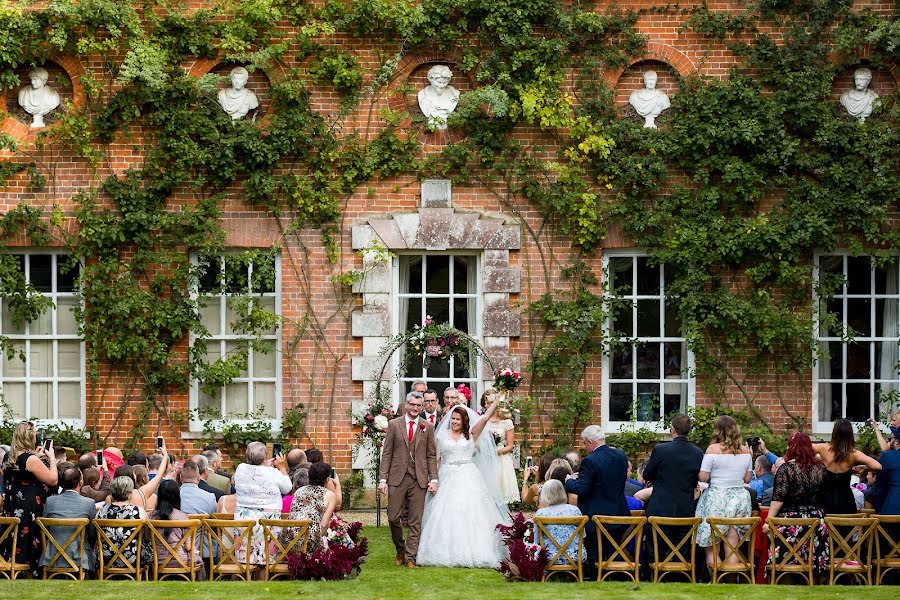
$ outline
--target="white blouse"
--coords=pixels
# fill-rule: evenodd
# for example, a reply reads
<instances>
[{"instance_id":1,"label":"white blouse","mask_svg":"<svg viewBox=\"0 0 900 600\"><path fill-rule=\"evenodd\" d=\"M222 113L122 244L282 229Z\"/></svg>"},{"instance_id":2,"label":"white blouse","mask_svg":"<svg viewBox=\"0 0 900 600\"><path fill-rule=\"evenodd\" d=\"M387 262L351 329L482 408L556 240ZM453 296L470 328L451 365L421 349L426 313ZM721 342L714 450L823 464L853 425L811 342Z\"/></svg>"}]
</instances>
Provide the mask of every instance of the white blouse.
<instances>
[{"instance_id":1,"label":"white blouse","mask_svg":"<svg viewBox=\"0 0 900 600\"><path fill-rule=\"evenodd\" d=\"M710 473L709 485L713 487L726 488L744 486L744 477L747 472L752 470L752 458L750 454L705 454L701 466L701 471Z\"/></svg>"},{"instance_id":2,"label":"white blouse","mask_svg":"<svg viewBox=\"0 0 900 600\"><path fill-rule=\"evenodd\" d=\"M237 499L237 505L250 508L280 510L282 506L282 496L288 494L292 488L292 483L289 477L273 467L243 463L237 466L234 477Z\"/></svg>"}]
</instances>

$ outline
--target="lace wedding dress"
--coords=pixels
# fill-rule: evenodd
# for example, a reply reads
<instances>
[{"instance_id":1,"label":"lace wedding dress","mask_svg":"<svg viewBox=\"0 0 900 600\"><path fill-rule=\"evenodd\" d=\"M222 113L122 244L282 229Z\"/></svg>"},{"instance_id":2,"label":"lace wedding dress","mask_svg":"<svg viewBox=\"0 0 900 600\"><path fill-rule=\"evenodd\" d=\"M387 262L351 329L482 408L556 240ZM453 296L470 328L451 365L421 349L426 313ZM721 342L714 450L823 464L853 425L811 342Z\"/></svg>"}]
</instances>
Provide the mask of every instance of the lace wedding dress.
<instances>
[{"instance_id":1,"label":"lace wedding dress","mask_svg":"<svg viewBox=\"0 0 900 600\"><path fill-rule=\"evenodd\" d=\"M504 513L489 491L483 476L472 460L477 448L473 441L462 436L455 441L448 431L437 438L441 461L438 492L427 498L417 558L417 563L421 565L456 567L496 568L506 552L496 528L497 523L508 523L508 514Z\"/></svg>"}]
</instances>

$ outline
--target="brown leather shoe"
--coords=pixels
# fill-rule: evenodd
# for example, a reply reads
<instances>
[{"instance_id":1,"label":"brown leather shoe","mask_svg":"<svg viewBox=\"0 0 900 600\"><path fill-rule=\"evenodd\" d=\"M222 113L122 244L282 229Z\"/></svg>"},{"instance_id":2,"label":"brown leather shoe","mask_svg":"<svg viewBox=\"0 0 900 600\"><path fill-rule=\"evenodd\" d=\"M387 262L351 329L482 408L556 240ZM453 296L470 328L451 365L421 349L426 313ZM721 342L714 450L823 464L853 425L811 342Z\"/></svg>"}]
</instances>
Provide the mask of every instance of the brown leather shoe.
<instances>
[{"instance_id":1,"label":"brown leather shoe","mask_svg":"<svg viewBox=\"0 0 900 600\"><path fill-rule=\"evenodd\" d=\"M415 562L413 561L407 561L406 564L407 567L411 569L413 569L417 568L417 566Z\"/></svg>"},{"instance_id":2,"label":"brown leather shoe","mask_svg":"<svg viewBox=\"0 0 900 600\"><path fill-rule=\"evenodd\" d=\"M395 560L395 564L398 566L403 566L405 562L405 560L404 553L401 552L396 554Z\"/></svg>"}]
</instances>

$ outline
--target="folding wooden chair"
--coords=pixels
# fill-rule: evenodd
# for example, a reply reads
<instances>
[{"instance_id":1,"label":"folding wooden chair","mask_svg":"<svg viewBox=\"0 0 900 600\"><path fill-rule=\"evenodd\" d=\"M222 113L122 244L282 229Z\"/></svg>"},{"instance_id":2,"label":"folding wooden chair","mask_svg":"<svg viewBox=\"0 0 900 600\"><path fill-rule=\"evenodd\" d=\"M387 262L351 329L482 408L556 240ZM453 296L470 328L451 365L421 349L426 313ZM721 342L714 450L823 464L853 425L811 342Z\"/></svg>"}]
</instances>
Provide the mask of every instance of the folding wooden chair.
<instances>
[{"instance_id":1,"label":"folding wooden chair","mask_svg":"<svg viewBox=\"0 0 900 600\"><path fill-rule=\"evenodd\" d=\"M875 585L881 585L884 577L889 571L900 570L900 516L894 515L877 515L878 524L876 530L876 556L875 561L876 569Z\"/></svg>"},{"instance_id":2,"label":"folding wooden chair","mask_svg":"<svg viewBox=\"0 0 900 600\"><path fill-rule=\"evenodd\" d=\"M310 520L270 519L259 519L259 523L262 527L267 550L265 570L265 580L273 580L288 573L287 556L292 552L306 553L309 537ZM280 533L285 528L293 529L293 534L290 540L283 544L279 538Z\"/></svg>"},{"instance_id":3,"label":"folding wooden chair","mask_svg":"<svg viewBox=\"0 0 900 600\"><path fill-rule=\"evenodd\" d=\"M630 512L632 517L644 516L646 511L642 510L631 510Z\"/></svg>"},{"instance_id":4,"label":"folding wooden chair","mask_svg":"<svg viewBox=\"0 0 900 600\"><path fill-rule=\"evenodd\" d=\"M20 520L18 517L0 517L0 547L7 543L10 550L9 560L0 555L0 576L10 579L15 580L20 573L26 573L30 571L30 564L24 563L16 563L15 560L17 545L18 527Z\"/></svg>"},{"instance_id":5,"label":"folding wooden chair","mask_svg":"<svg viewBox=\"0 0 900 600\"><path fill-rule=\"evenodd\" d=\"M720 544L720 548L725 550L723 559L715 552L713 562L712 583L721 583L721 578L731 574L736 574L747 579L748 583L755 584L754 561L754 551L756 543L757 532L761 520L758 516L746 518L721 518L707 517L706 521L710 525L713 542ZM737 531L736 527L748 527L747 531L739 537L735 545L727 538L727 531L733 527ZM729 561L736 558L736 562Z\"/></svg>"},{"instance_id":6,"label":"folding wooden chair","mask_svg":"<svg viewBox=\"0 0 900 600\"><path fill-rule=\"evenodd\" d=\"M862 508L860 512L864 514L866 517L870 517L875 516L875 509L873 508Z\"/></svg>"},{"instance_id":7,"label":"folding wooden chair","mask_svg":"<svg viewBox=\"0 0 900 600\"><path fill-rule=\"evenodd\" d=\"M616 516L594 516L592 520L595 524L597 532L598 546L597 580L602 581L614 573L622 573L631 578L634 583L639 583L640 559L640 552L643 541L643 530L648 520L643 516L620 517ZM618 526L617 535L613 535L606 526ZM628 546L633 545L633 550L629 551Z\"/></svg>"},{"instance_id":8,"label":"folding wooden chair","mask_svg":"<svg viewBox=\"0 0 900 600\"><path fill-rule=\"evenodd\" d=\"M556 547L556 551L549 560L542 580L546 581L557 573L567 573L573 576L579 582L583 582L583 571L582 552L584 547L585 527L588 522L588 516L579 517L535 517L534 521L536 526L537 536L536 542L539 546L544 547L551 545ZM548 527L553 525L574 526L574 530L568 538L562 543L551 534ZM567 550L571 544L577 544L575 560L568 554Z\"/></svg>"},{"instance_id":9,"label":"folding wooden chair","mask_svg":"<svg viewBox=\"0 0 900 600\"><path fill-rule=\"evenodd\" d=\"M766 520L769 525L770 551L772 558L770 573L770 584L776 584L784 576L790 574L796 574L806 579L808 585L813 586L814 537L821 520L814 518L786 518L770 517ZM785 536L780 528L791 528L789 527L805 528L804 532L795 543L791 543ZM781 556L776 557L776 542L783 544L785 551Z\"/></svg>"},{"instance_id":10,"label":"folding wooden chair","mask_svg":"<svg viewBox=\"0 0 900 600\"><path fill-rule=\"evenodd\" d=\"M86 529L89 523L88 518L63 519L39 517L36 521L41 533L42 547L46 549L49 545L53 547L49 562L43 569L43 579L52 579L58 576L75 580L85 580L85 574L82 561L86 539ZM62 542L54 536L53 531L58 528L64 528L72 533ZM69 548L74 543L74 557L69 552Z\"/></svg>"},{"instance_id":11,"label":"folding wooden chair","mask_svg":"<svg viewBox=\"0 0 900 600\"><path fill-rule=\"evenodd\" d=\"M117 577L137 581L141 581L142 571L148 565L141 565L141 552L143 537L143 521L135 519L93 519L97 532L97 545L99 561L98 579L102 580ZM110 538L109 531L119 528L129 532L121 543L117 543ZM132 543L137 549L135 562L131 563L125 556L125 552ZM110 559L106 559L105 548L110 550L112 555Z\"/></svg>"},{"instance_id":12,"label":"folding wooden chair","mask_svg":"<svg viewBox=\"0 0 900 600\"><path fill-rule=\"evenodd\" d=\"M202 566L202 561L196 547L197 533L202 521L195 519L190 520L148 520L147 525L150 534L154 557L153 574L153 581L159 581L171 576L194 582ZM168 532L174 529L184 529L183 535L180 540L173 545L168 542ZM178 552L183 552L189 558L183 558ZM160 556L160 551L164 551L168 556Z\"/></svg>"},{"instance_id":13,"label":"folding wooden chair","mask_svg":"<svg viewBox=\"0 0 900 600\"><path fill-rule=\"evenodd\" d=\"M217 520L234 520L235 517L233 513L213 513L206 518Z\"/></svg>"},{"instance_id":14,"label":"folding wooden chair","mask_svg":"<svg viewBox=\"0 0 900 600\"><path fill-rule=\"evenodd\" d=\"M686 575L692 583L696 583L695 569L697 528L702 521L700 517L686 518L674 518L653 516L648 519L651 529L654 556L650 562L650 566L653 571L653 583L659 582L667 575L671 573L680 573ZM666 531L687 528L686 532L677 543L673 543ZM665 545L665 557L660 561L660 539ZM689 560L685 555L685 544L689 546Z\"/></svg>"},{"instance_id":15,"label":"folding wooden chair","mask_svg":"<svg viewBox=\"0 0 900 600\"><path fill-rule=\"evenodd\" d=\"M878 520L874 518L840 518L826 515L825 522L828 528L828 535L830 555L830 575L829 582L832 586L841 577L845 575L865 585L871 585L872 581L871 563L872 555L872 541L878 525Z\"/></svg>"},{"instance_id":16,"label":"folding wooden chair","mask_svg":"<svg viewBox=\"0 0 900 600\"><path fill-rule=\"evenodd\" d=\"M249 581L252 574L258 570L257 566L250 563L251 547L254 526L258 523L253 520L217 519L208 518L202 523L206 533L209 548L218 547L218 556L210 551L208 575L209 580L213 581L226 577L235 577ZM240 551L244 553L243 559L237 558Z\"/></svg>"}]
</instances>

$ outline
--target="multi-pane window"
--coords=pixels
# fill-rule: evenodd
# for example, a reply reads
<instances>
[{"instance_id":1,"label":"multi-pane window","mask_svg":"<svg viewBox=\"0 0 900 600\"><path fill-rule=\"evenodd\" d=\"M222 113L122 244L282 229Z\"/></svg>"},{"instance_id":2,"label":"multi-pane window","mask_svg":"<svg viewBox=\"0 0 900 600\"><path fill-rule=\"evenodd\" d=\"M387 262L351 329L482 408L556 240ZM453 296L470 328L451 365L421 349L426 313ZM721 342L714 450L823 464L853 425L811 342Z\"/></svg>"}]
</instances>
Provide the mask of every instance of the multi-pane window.
<instances>
[{"instance_id":1,"label":"multi-pane window","mask_svg":"<svg viewBox=\"0 0 900 600\"><path fill-rule=\"evenodd\" d=\"M819 301L817 336L819 354L815 371L815 394L817 405L817 422L825 424L841 417L860 422L872 417L886 419L886 414L897 401L899 349L900 293L898 289L898 260L894 258L886 263L877 262L865 256L823 255L817 257L817 273L821 291L828 290Z\"/></svg>"},{"instance_id":2,"label":"multi-pane window","mask_svg":"<svg viewBox=\"0 0 900 600\"><path fill-rule=\"evenodd\" d=\"M50 300L50 306L31 321L16 318L16 294L3 294L0 315L0 330L15 349L13 357L4 352L0 362L0 383L5 401L13 414L3 416L10 418L69 421L83 420L84 347L75 314L77 300L75 294L80 265L65 255L48 253L25 253L3 258L16 261L19 270L24 276L27 288L40 293Z\"/></svg>"},{"instance_id":3,"label":"multi-pane window","mask_svg":"<svg viewBox=\"0 0 900 600\"><path fill-rule=\"evenodd\" d=\"M480 286L477 256L454 254L430 254L402 255L398 257L398 290L396 306L397 316L395 320L401 331L410 331L417 325L423 325L429 315L436 324L447 323L477 339L480 334ZM439 399L443 397L443 390L450 386L465 384L472 390L473 398L477 397L478 373L478 357L471 357L467 368L452 356L445 360L435 360L426 367L421 360L413 360L408 370L401 379L401 389L404 396L409 391L414 380L425 379L429 387L437 390Z\"/></svg>"},{"instance_id":4,"label":"multi-pane window","mask_svg":"<svg viewBox=\"0 0 900 600\"><path fill-rule=\"evenodd\" d=\"M192 407L199 408L206 417L219 418L241 418L251 414L274 418L280 415L281 368L280 331L273 319L259 319L259 315L280 315L280 260L277 255L262 253L248 253L209 257L202 257L197 260L201 273L198 288L201 322L208 334L205 338L206 363L211 364L237 356L242 367L230 383L209 394L195 381L192 392ZM264 328L259 328L259 323L269 323Z\"/></svg>"},{"instance_id":5,"label":"multi-pane window","mask_svg":"<svg viewBox=\"0 0 900 600\"><path fill-rule=\"evenodd\" d=\"M693 400L693 389L690 374L692 358L688 350L674 304L665 297L668 281L664 265L653 265L647 256L631 255L608 255L604 261L607 279L607 290L621 299L609 324L611 331L627 341L612 351L604 360L603 376L604 388L604 422L613 426L626 421L658 422L661 416L684 411Z\"/></svg>"}]
</instances>

